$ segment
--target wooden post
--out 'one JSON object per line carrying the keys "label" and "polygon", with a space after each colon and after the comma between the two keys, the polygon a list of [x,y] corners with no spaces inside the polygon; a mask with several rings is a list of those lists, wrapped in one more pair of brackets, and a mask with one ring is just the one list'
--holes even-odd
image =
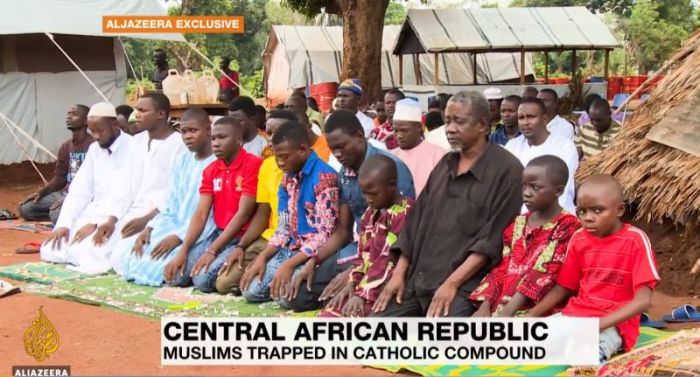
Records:
{"label": "wooden post", "polygon": [[549,74],[549,52],[547,51],[545,51],[545,56],[544,63],[545,67],[544,68],[544,72],[545,84],[549,83],[548,82]]}
{"label": "wooden post", "polygon": [[473,53],[472,56],[472,63],[473,67],[472,71],[473,75],[473,85],[477,85],[478,84],[477,73],[478,73],[477,66],[477,57],[476,53]]}
{"label": "wooden post", "polygon": [[609,50],[605,50],[604,67],[604,77],[606,82],[608,81],[609,75],[609,62],[610,50],[608,49]]}
{"label": "wooden post", "polygon": [[437,87],[439,83],[439,55],[438,53],[434,53],[434,86]]}
{"label": "wooden post", "polygon": [[576,50],[572,50],[572,81],[576,75],[577,69],[577,52]]}
{"label": "wooden post", "polygon": [[399,85],[402,86],[403,86],[403,54],[400,54],[399,57]]}
{"label": "wooden post", "polygon": [[523,49],[521,50],[520,69],[520,83],[521,85],[525,84],[525,50]]}

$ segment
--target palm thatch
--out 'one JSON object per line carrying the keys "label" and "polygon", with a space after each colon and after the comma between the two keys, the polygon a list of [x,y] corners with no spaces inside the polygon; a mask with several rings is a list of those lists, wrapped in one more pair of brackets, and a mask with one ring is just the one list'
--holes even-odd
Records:
{"label": "palm thatch", "polygon": [[636,220],[648,223],[660,223],[666,220],[685,227],[686,235],[691,238],[700,237],[700,158],[685,152],[646,139],[645,137],[651,128],[667,116],[672,109],[700,95],[700,29],[690,36],[684,46],[671,58],[677,60],[671,71],[653,92],[649,100],[625,122],[621,131],[609,149],[584,162],[577,173],[577,182],[592,174],[601,173],[614,175],[622,185],[626,198],[637,205]]}

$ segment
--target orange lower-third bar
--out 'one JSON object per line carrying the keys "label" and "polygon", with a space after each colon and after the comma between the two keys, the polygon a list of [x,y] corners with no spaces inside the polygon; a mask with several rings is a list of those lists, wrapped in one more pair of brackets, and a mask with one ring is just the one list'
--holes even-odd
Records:
{"label": "orange lower-third bar", "polygon": [[244,33],[244,16],[103,16],[102,21],[102,33],[117,33],[121,34],[128,33]]}

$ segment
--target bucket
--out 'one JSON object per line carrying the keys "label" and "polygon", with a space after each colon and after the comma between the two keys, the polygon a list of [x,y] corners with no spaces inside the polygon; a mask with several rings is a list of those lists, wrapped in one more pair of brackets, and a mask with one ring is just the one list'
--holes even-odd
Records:
{"label": "bucket", "polygon": [[622,85],[622,77],[616,76],[611,76],[608,78],[607,91],[607,99],[611,101],[616,94],[621,93]]}
{"label": "bucket", "polygon": [[335,82],[327,82],[311,85],[309,86],[309,90],[310,96],[314,98],[317,102],[319,106],[319,110],[326,113],[330,111],[331,109],[332,102],[335,97],[337,93],[337,88],[338,84]]}
{"label": "bucket", "polygon": [[211,70],[203,70],[203,75],[199,78],[200,88],[202,91],[202,97],[203,103],[210,104],[214,104],[218,103],[219,86],[219,82],[216,78]]}
{"label": "bucket", "polygon": [[182,76],[174,69],[170,69],[168,72],[168,76],[163,80],[162,84],[163,88],[163,92],[168,98],[172,106],[173,105],[187,105],[187,97],[186,84]]}

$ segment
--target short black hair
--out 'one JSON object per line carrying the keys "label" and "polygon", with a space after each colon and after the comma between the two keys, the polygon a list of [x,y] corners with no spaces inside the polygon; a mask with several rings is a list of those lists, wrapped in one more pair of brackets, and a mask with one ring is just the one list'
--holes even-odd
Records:
{"label": "short black hair", "polygon": [[375,154],[364,161],[360,168],[359,173],[360,176],[370,175],[374,174],[382,178],[383,182],[388,184],[395,185],[397,184],[398,175],[396,162],[391,158],[385,155],[379,154]]}
{"label": "short black hair", "polygon": [[88,114],[90,109],[88,106],[81,104],[76,104],[75,106],[78,111],[83,116],[87,117],[87,113]]}
{"label": "short black hair", "polygon": [[133,108],[128,105],[124,104],[116,107],[115,110],[117,114],[117,115],[121,115],[125,117],[127,120],[133,111]]}
{"label": "short black hair", "polygon": [[587,95],[584,99],[581,110],[588,112],[589,111],[591,106],[596,100],[601,99],[601,96],[595,93],[592,93]]}
{"label": "short black hair", "polygon": [[240,110],[248,117],[255,117],[256,113],[256,105],[253,99],[249,97],[245,96],[239,96],[232,100],[229,105],[229,111],[234,112]]}
{"label": "short black hair", "polygon": [[305,101],[306,101],[307,98],[304,92],[302,91],[298,91],[294,90],[289,96],[290,97],[294,97],[299,98]]}
{"label": "short black hair", "polygon": [[315,98],[311,96],[310,96],[306,98],[307,106],[311,108],[315,111],[318,112],[319,110],[318,104]]}
{"label": "short black hair", "polygon": [[519,106],[522,101],[522,98],[518,95],[507,95],[503,100],[503,101],[507,101],[515,104],[517,108],[518,105]]}
{"label": "short black hair", "polygon": [[447,103],[452,96],[452,94],[440,93],[437,94],[437,99],[439,100],[440,104],[440,110],[443,111],[446,109]]}
{"label": "short black hair", "polygon": [[364,130],[360,122],[357,118],[356,115],[346,110],[336,110],[327,118],[325,125],[325,133],[331,133],[336,130],[340,130],[348,135],[353,136],[359,133],[364,134]]}
{"label": "short black hair", "polygon": [[396,88],[390,88],[392,89],[388,89],[385,93],[384,96],[388,95],[390,94],[395,95],[400,98],[398,99],[400,100],[405,98],[405,94],[400,90]]}
{"label": "short black hair", "polygon": [[429,102],[428,108],[440,108],[440,101],[437,99],[433,99],[433,100]]}
{"label": "short black hair", "polygon": [[544,103],[541,99],[534,97],[523,98],[519,106],[521,106],[527,104],[533,104],[537,106],[540,110],[542,114],[546,114],[546,109]]}
{"label": "short black hair", "polygon": [[295,114],[291,111],[282,109],[278,109],[270,112],[268,116],[268,119],[285,119],[291,121],[295,121],[295,122],[299,120]]}
{"label": "short black hair", "polygon": [[557,92],[554,90],[550,88],[545,88],[541,90],[540,89],[539,93],[548,93],[554,97],[555,101],[558,101],[559,98]]}
{"label": "short black hair", "polygon": [[590,105],[588,109],[588,112],[590,112],[594,109],[601,110],[604,112],[609,112],[612,110],[608,101],[602,98],[598,98],[593,101]]}
{"label": "short black hair", "polygon": [[180,120],[181,123],[186,122],[192,121],[201,122],[205,124],[210,124],[208,113],[204,109],[200,108],[188,108],[183,114]]}
{"label": "short black hair", "polygon": [[532,159],[527,165],[527,167],[536,166],[545,168],[546,176],[555,184],[565,186],[567,183],[569,176],[569,171],[567,165],[561,158],[551,155],[544,155]]}
{"label": "short black hair", "polygon": [[152,100],[156,107],[156,111],[162,110],[166,112],[166,115],[169,115],[171,109],[171,105],[169,100],[167,96],[162,93],[158,92],[149,92],[145,94],[140,98],[147,98]]}
{"label": "short black hair", "polygon": [[528,98],[532,97],[536,97],[539,92],[538,89],[532,86],[527,86],[522,90],[523,97],[525,97],[526,93]]}
{"label": "short black hair", "polygon": [[156,50],[155,48],[155,53],[160,53],[167,54],[165,50],[162,48],[157,48]]}
{"label": "short black hair", "polygon": [[432,130],[441,126],[444,124],[444,121],[441,114],[437,112],[428,112],[426,116],[426,126],[428,130]]}
{"label": "short black hair", "polygon": [[214,122],[214,125],[228,125],[238,132],[241,133],[243,132],[242,127],[239,121],[235,118],[229,116],[225,116],[225,117],[220,118]]}
{"label": "short black hair", "polygon": [[257,116],[258,115],[261,115],[266,116],[267,114],[267,110],[261,105],[256,105],[255,107]]}
{"label": "short black hair", "polygon": [[278,145],[283,142],[287,141],[296,146],[305,145],[309,146],[310,143],[307,132],[299,122],[290,120],[281,125],[274,134],[271,141],[273,145]]}

